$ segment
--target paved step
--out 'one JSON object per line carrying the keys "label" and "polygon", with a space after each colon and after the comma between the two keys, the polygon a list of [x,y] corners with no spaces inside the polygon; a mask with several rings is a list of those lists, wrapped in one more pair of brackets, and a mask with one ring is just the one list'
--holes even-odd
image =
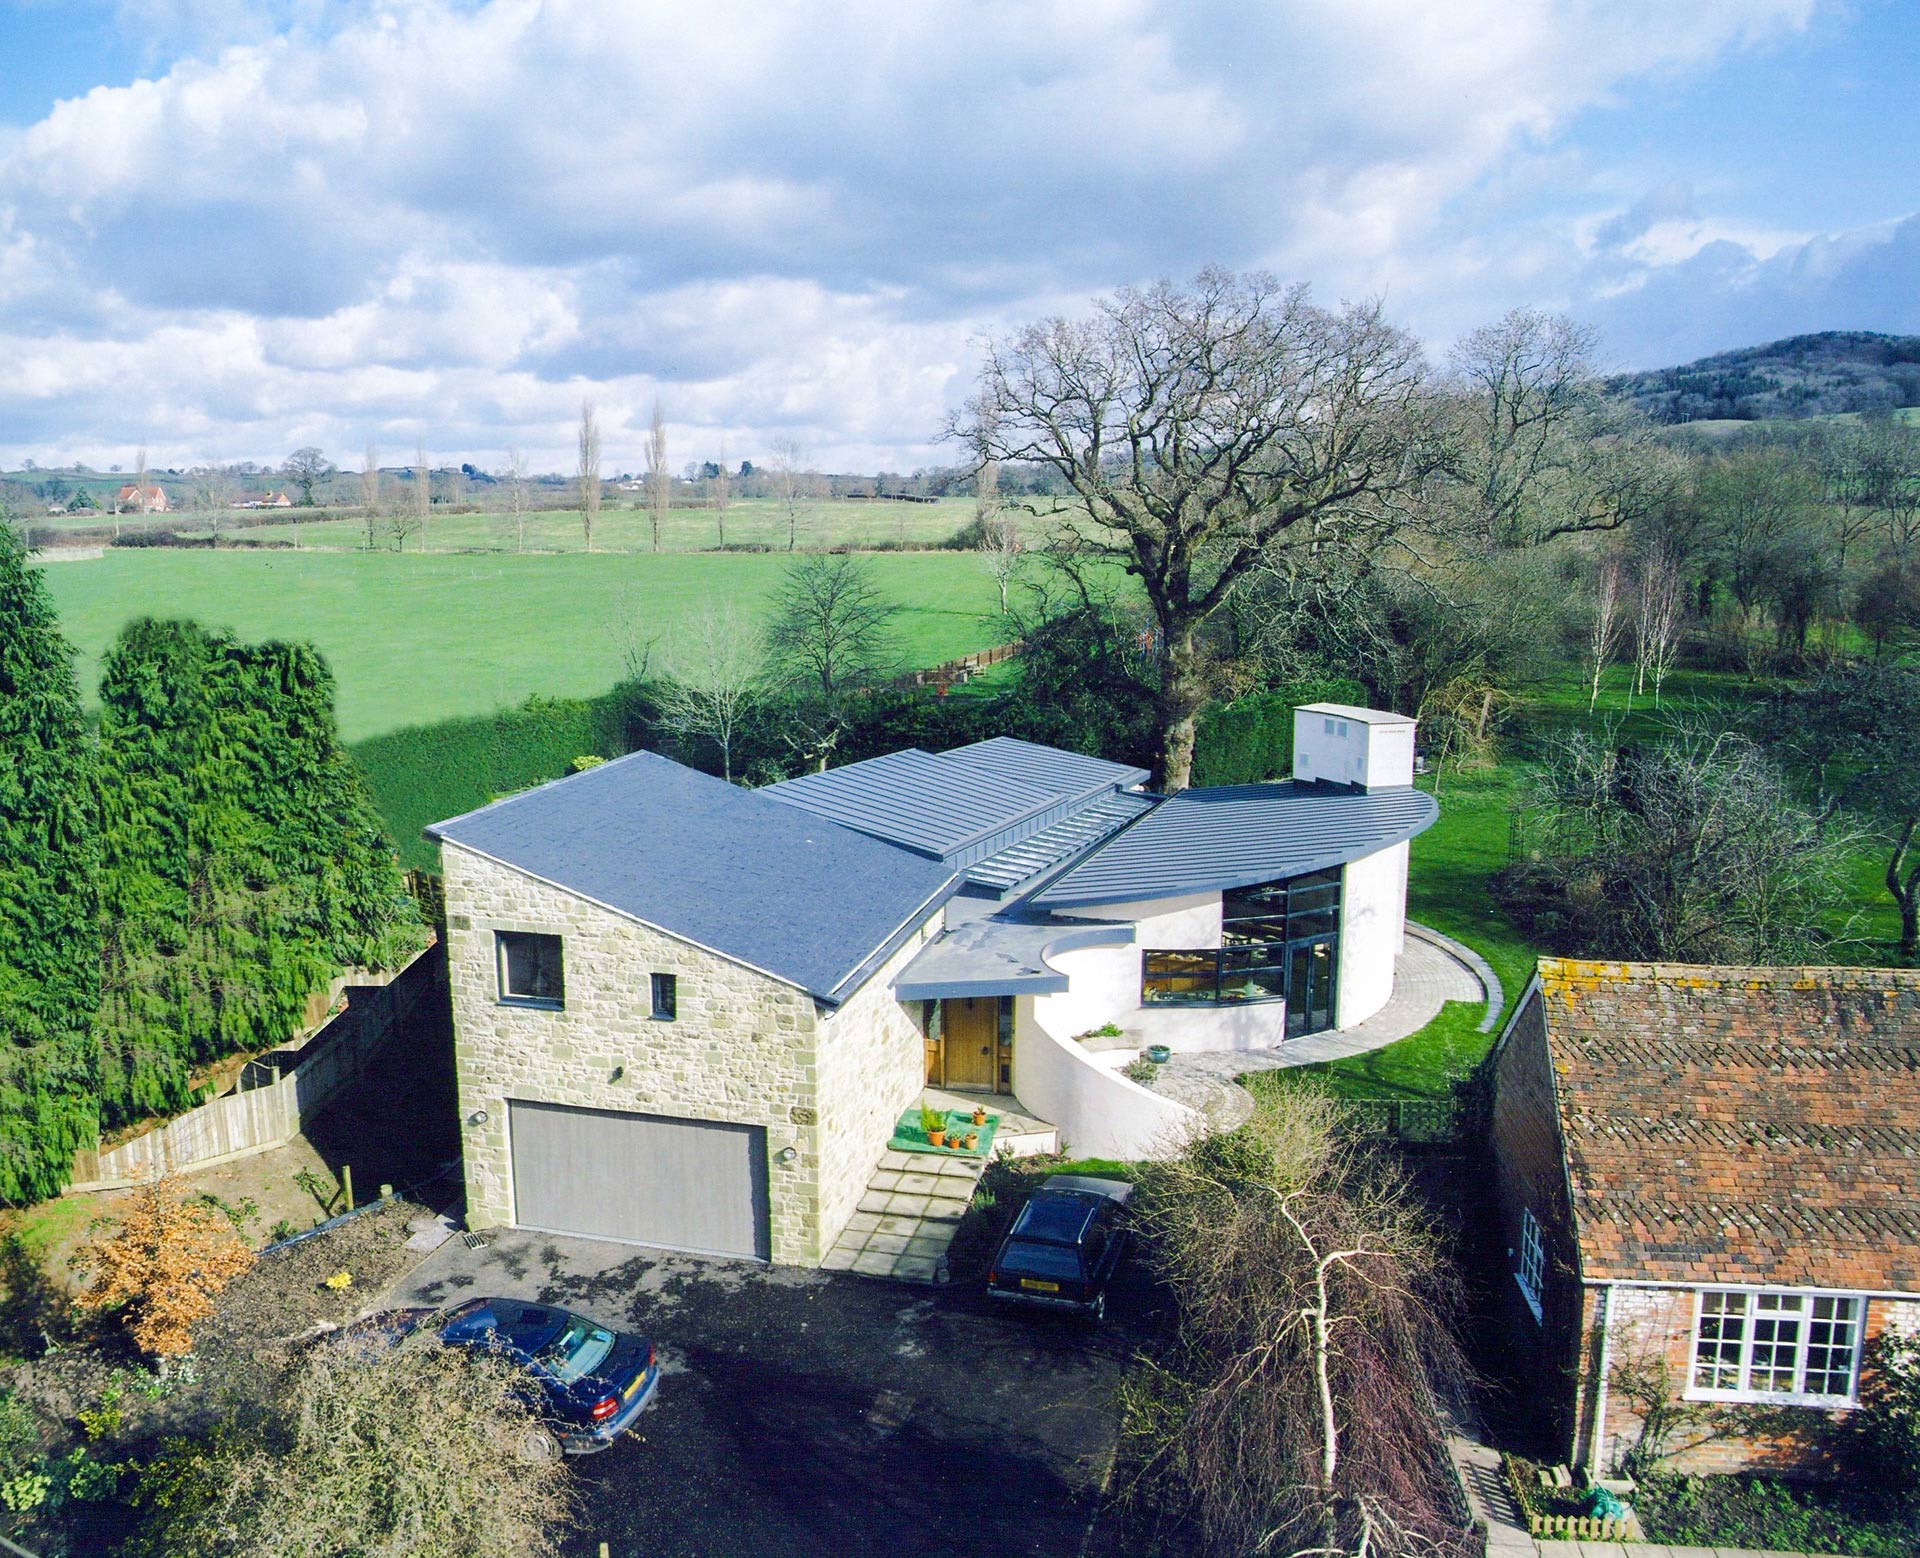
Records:
{"label": "paved step", "polygon": [[888,1150],[883,1152],[868,1188],[849,1222],[821,1264],[824,1269],[926,1285],[945,1282],[947,1251],[987,1163],[981,1158]]}

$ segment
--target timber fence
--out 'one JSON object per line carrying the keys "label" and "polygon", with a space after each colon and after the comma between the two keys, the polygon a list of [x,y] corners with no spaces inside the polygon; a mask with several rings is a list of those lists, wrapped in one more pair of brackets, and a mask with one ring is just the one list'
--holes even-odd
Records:
{"label": "timber fence", "polygon": [[122,1189],[167,1173],[258,1154],[286,1144],[398,1035],[429,1026],[444,1026],[447,1001],[444,945],[437,941],[384,983],[346,985],[345,1006],[303,1044],[253,1058],[241,1071],[234,1089],[114,1148],[76,1152],[70,1193]]}

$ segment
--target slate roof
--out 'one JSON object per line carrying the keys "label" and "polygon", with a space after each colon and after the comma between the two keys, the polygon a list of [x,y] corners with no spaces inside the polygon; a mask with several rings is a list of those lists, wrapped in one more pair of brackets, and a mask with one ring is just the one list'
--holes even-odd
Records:
{"label": "slate roof", "polygon": [[1361,790],[1342,786],[1289,782],[1186,790],[1173,796],[1034,895],[1033,903],[1047,908],[1147,900],[1261,883],[1330,867],[1368,855],[1420,833],[1436,819],[1439,807],[1431,796],[1410,787]]}
{"label": "slate roof", "polygon": [[842,999],[958,886],[958,875],[936,862],[647,752],[638,752],[426,828],[426,836],[460,845],[788,982],[829,1003]]}
{"label": "slate roof", "polygon": [[911,748],[776,784],[761,792],[770,798],[953,865],[964,865],[998,852],[1122,786],[1143,782],[1149,775],[1142,770],[1003,736],[938,754]]}
{"label": "slate roof", "polygon": [[1584,1278],[1749,1283],[1920,1293],[1920,973],[1889,970],[1715,967],[1546,960],[1540,965],[1541,995]]}

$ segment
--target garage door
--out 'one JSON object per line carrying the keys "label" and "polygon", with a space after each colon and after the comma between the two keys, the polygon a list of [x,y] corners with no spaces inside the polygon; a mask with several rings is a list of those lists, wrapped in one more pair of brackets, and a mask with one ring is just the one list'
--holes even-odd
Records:
{"label": "garage door", "polygon": [[520,1226],[712,1254],[769,1258],[765,1128],[511,1100],[510,1114],[516,1217]]}

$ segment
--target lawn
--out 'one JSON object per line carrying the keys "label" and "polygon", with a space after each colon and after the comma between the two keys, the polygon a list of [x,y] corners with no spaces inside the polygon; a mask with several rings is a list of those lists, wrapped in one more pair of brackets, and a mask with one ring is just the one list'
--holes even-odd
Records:
{"label": "lawn", "polygon": [[[99,560],[49,565],[44,574],[68,636],[80,650],[82,687],[90,697],[97,685],[99,658],[124,623],[140,615],[184,615],[252,639],[301,637],[318,645],[338,679],[341,734],[351,742],[405,726],[499,710],[534,696],[581,696],[601,693],[622,677],[626,625],[655,644],[655,665],[671,654],[675,633],[709,602],[728,599],[752,616],[763,613],[787,566],[785,557],[759,554],[543,555],[205,551],[111,549]],[[903,608],[897,633],[904,665],[932,665],[1004,641],[994,585],[976,557],[962,552],[875,553],[872,563],[882,589]]]}

